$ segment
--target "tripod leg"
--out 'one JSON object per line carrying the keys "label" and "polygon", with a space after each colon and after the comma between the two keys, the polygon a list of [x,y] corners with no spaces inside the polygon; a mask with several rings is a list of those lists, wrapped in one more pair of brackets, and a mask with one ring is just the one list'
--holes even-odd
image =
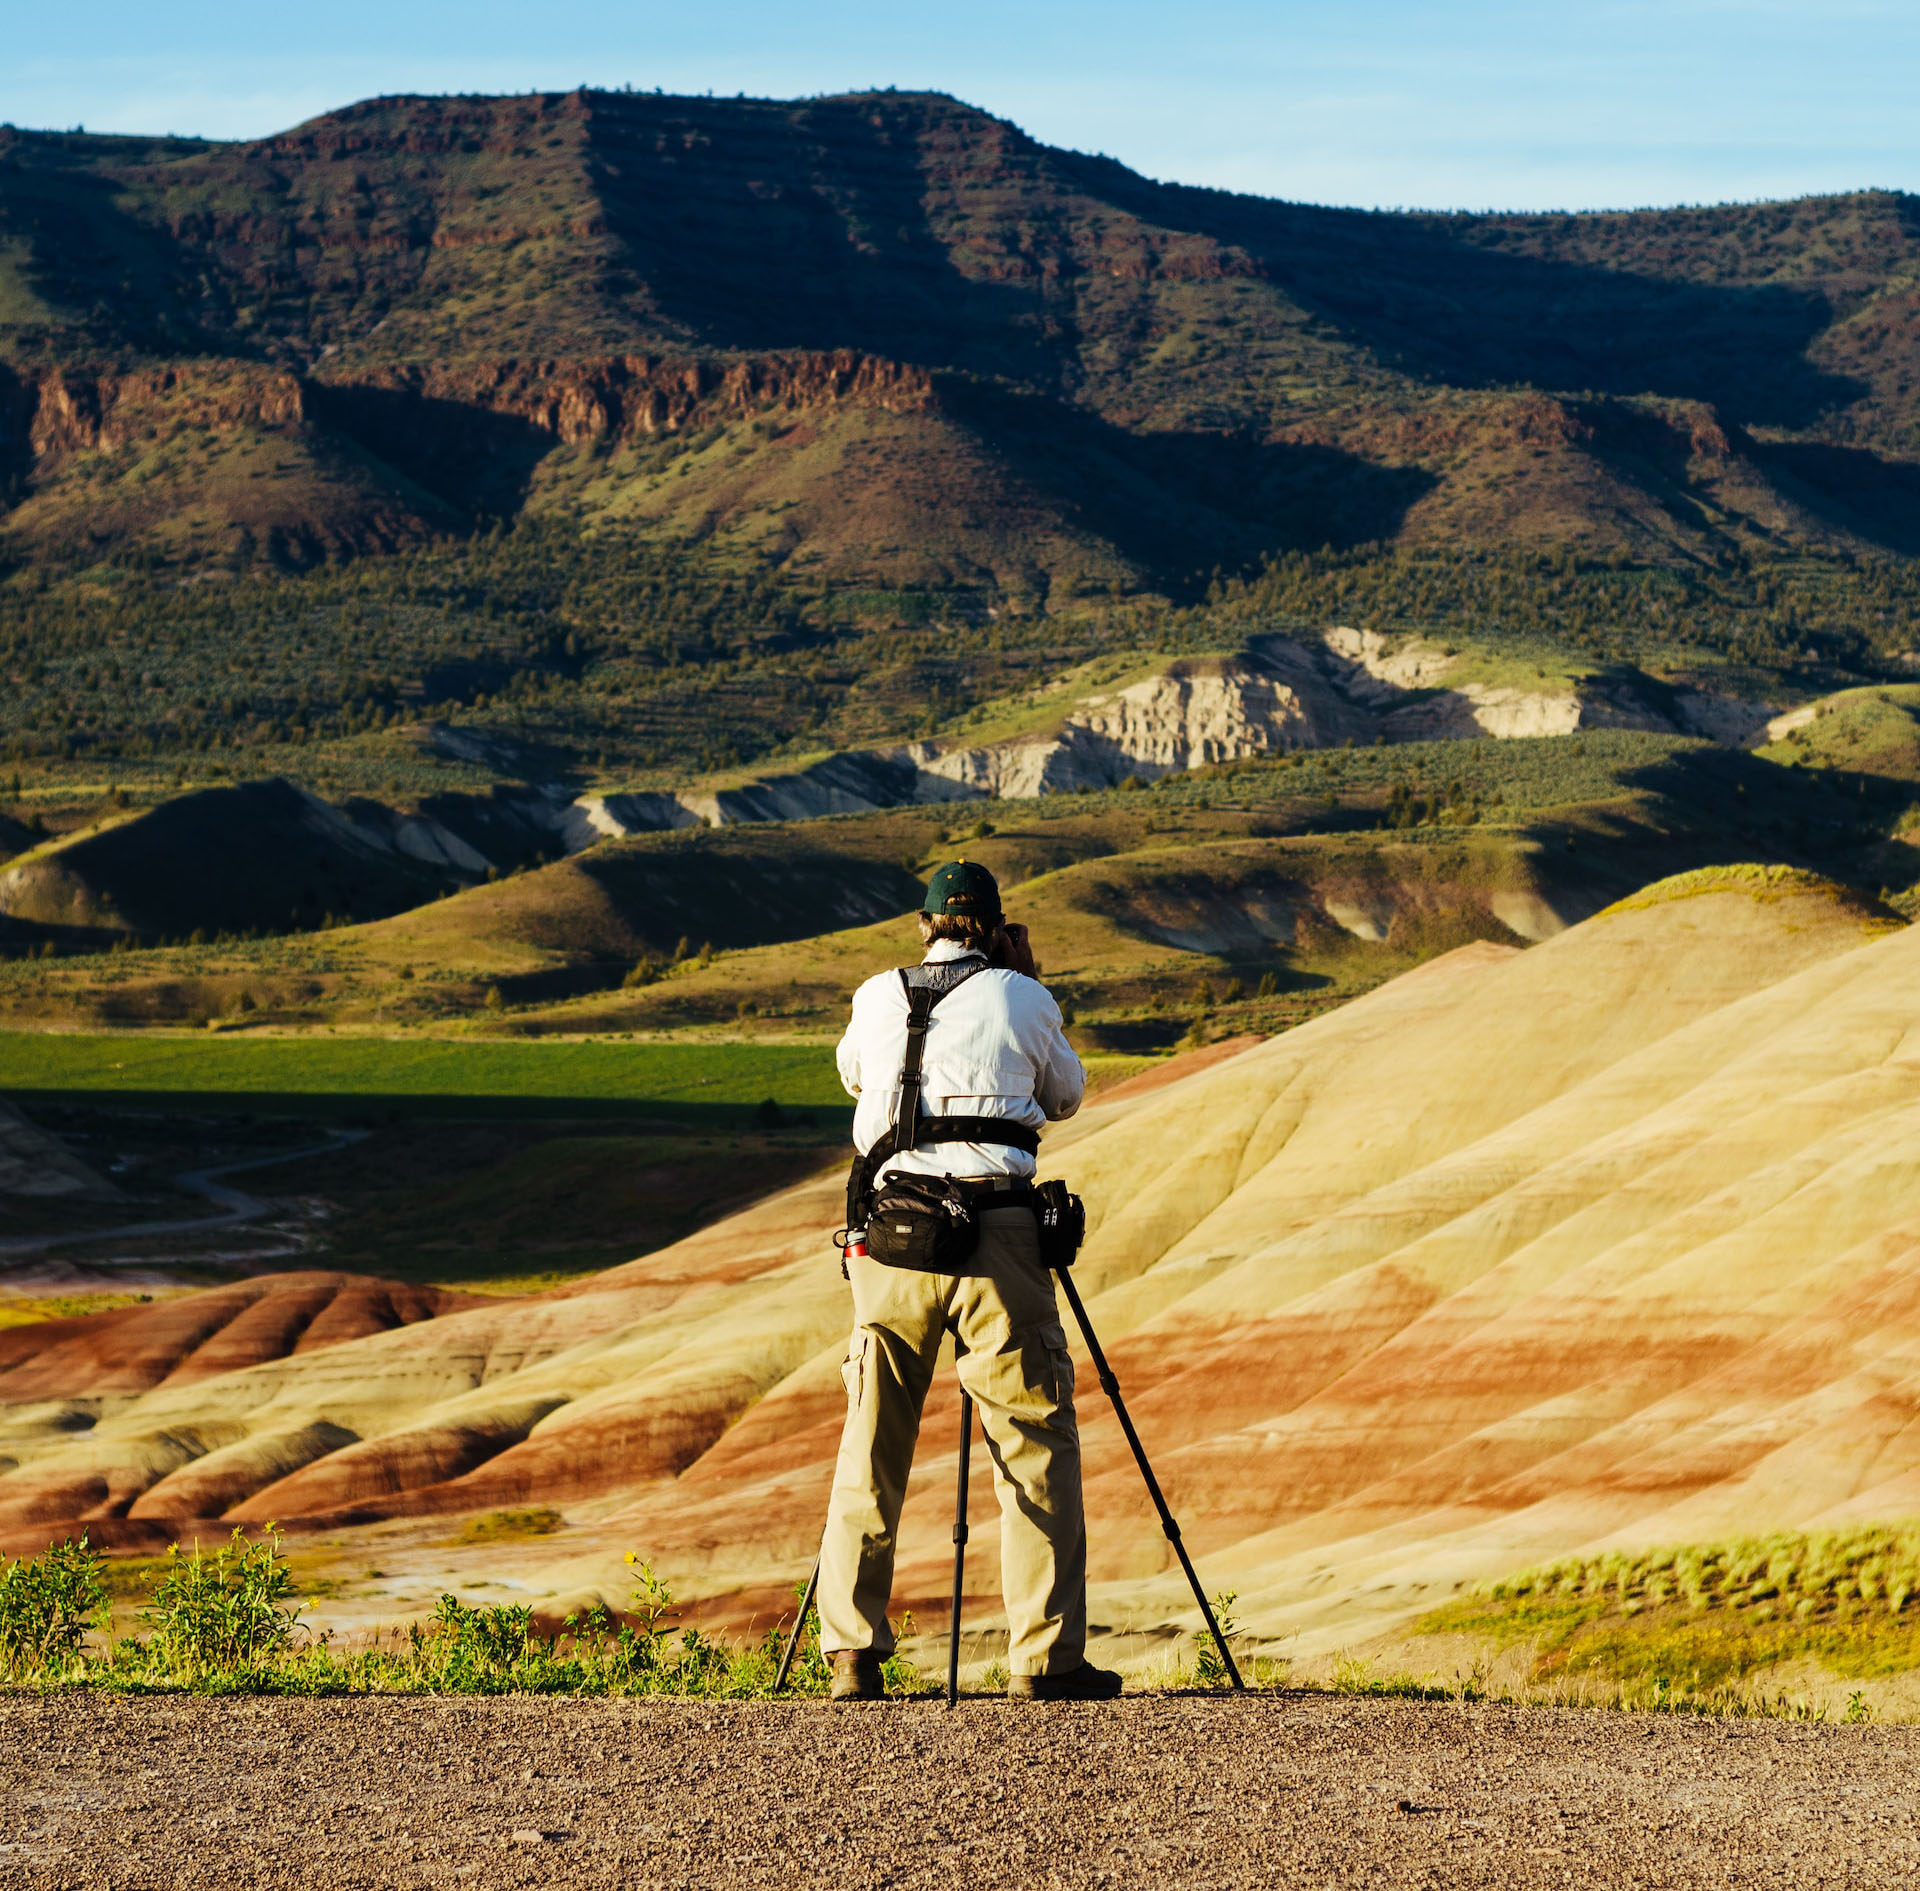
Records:
{"label": "tripod leg", "polygon": [[950,1710],[957,1704],[960,1639],[966,1542],[968,1538],[968,1494],[973,1405],[970,1395],[963,1390],[961,1396],[961,1419],[957,1479],[956,1521],[953,1529],[954,1563],[947,1688],[947,1705]]}
{"label": "tripod leg", "polygon": [[1232,1655],[1225,1642],[1183,1542],[1179,1527],[1164,1497],[1120,1394],[1118,1382],[1097,1340],[1077,1288],[1067,1270],[1059,1268],[1056,1273],[1087,1344],[1100,1385],[1109,1398],[1141,1472],[1164,1533],[1174,1549],[1204,1619],[1236,1690],[1244,1691],[1244,1683]]}
{"label": "tripod leg", "polygon": [[800,1638],[804,1631],[805,1620],[815,1598],[821,1571],[821,1561],[817,1558],[800,1604],[792,1634],[782,1655],[774,1684],[774,1692],[785,1690]]}

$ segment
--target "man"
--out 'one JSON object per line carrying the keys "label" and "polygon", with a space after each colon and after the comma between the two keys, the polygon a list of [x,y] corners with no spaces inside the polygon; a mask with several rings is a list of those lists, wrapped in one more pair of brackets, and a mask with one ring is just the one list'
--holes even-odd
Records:
{"label": "man", "polygon": [[[898,1523],[921,1417],[944,1334],[954,1334],[960,1382],[979,1407],[1002,1515],[1002,1581],[1008,1624],[1011,1699],[1108,1699],[1120,1693],[1120,1677],[1086,1663],[1086,1548],[1072,1367],[1049,1273],[1041,1264],[1030,1195],[1034,1156],[1010,1144],[938,1140],[889,1157],[879,1172],[962,1177],[982,1233],[961,1275],[934,1274],[849,1255],[856,1324],[843,1370],[849,1404],[822,1548],[818,1603],[835,1701],[881,1698],[881,1662],[894,1643],[887,1619]],[[1060,1010],[1037,977],[1023,927],[1005,924],[996,880],[984,867],[961,859],[934,873],[918,919],[926,955],[919,975],[942,993],[926,1025],[919,1114],[1004,1118],[1030,1131],[1073,1114],[1083,1097],[1085,1072],[1064,1038]],[[892,1125],[899,1095],[910,1003],[898,973],[882,973],[860,986],[837,1058],[843,1084],[858,1099],[854,1140],[864,1154]]]}

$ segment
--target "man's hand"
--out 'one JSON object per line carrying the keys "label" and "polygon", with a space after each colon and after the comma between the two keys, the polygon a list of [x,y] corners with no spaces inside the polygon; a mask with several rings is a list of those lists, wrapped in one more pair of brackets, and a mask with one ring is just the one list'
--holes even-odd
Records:
{"label": "man's hand", "polygon": [[997,968],[1012,970],[1037,980],[1040,973],[1032,951],[1028,928],[1020,922],[1007,922],[995,940],[988,962]]}

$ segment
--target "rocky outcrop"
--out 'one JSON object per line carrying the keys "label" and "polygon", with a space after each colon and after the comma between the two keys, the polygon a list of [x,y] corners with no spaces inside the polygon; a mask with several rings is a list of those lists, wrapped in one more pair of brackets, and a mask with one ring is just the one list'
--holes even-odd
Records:
{"label": "rocky outcrop", "polygon": [[836,754],[791,775],[771,776],[707,794],[679,796],[680,804],[715,826],[740,821],[814,818],[823,815],[861,812],[887,806],[977,798],[985,790],[927,772],[911,749]]}
{"label": "rocky outcrop", "polygon": [[1304,654],[1251,652],[1236,658],[1176,660],[1160,672],[1111,694],[1087,697],[1053,729],[1006,743],[962,750],[923,744],[911,752],[922,772],[951,779],[985,795],[1026,796],[1109,787],[1132,775],[1149,779],[1216,763],[1334,744],[1359,731],[1364,719],[1317,675]]}
{"label": "rocky outcrop", "polygon": [[663,793],[624,793],[608,795],[586,795],[567,802],[557,817],[554,830],[570,852],[580,850],[606,838],[616,838],[642,832],[699,826],[703,819],[683,798]]}
{"label": "rocky outcrop", "polygon": [[935,403],[934,379],[926,369],[849,349],[743,358],[630,354],[571,361],[537,360],[455,365],[423,364],[360,370],[350,379],[319,379],[312,386],[320,412],[353,428],[392,412],[396,401],[430,403],[512,417],[563,445],[605,439],[617,444],[773,409],[863,405],[898,414],[927,412]]}
{"label": "rocky outcrop", "polygon": [[[1390,638],[1375,630],[1338,626],[1323,634],[1320,656],[1345,696],[1378,714],[1378,731],[1393,741],[1480,738],[1507,739],[1571,734],[1583,729],[1620,728],[1701,736],[1731,746],[1747,746],[1759,738],[1771,712],[1768,706],[1660,684],[1636,672],[1584,678],[1569,686],[1536,689],[1451,678],[1464,666],[1458,655],[1418,637]],[[1292,640],[1267,639],[1266,648]]]}
{"label": "rocky outcrop", "polygon": [[841,754],[789,774],[771,774],[725,790],[631,799],[634,818],[646,826],[678,825],[683,814],[717,825],[740,820],[795,819],[967,797],[1016,798],[1096,790],[1216,764],[1352,742],[1538,737],[1596,728],[1634,728],[1744,744],[1758,738],[1769,712],[1764,706],[1677,689],[1629,672],[1541,690],[1450,678],[1464,660],[1419,638],[1390,639],[1375,631],[1338,626],[1319,636],[1260,636],[1231,658],[1173,659],[1153,674],[1119,689],[1072,699],[1053,723],[1002,741],[974,746],[927,740],[898,749]]}
{"label": "rocky outcrop", "polygon": [[32,461],[41,468],[79,452],[113,449],[171,432],[224,433],[246,426],[281,428],[301,426],[308,418],[303,383],[291,373],[252,362],[215,360],[133,369],[71,365],[51,368],[23,384],[31,407],[26,437]]}
{"label": "rocky outcrop", "polygon": [[892,749],[841,753],[789,773],[769,774],[728,786],[673,794],[604,796],[572,803],[555,831],[602,834],[687,825],[806,819],[912,804],[1081,792],[1226,761],[1336,743],[1370,726],[1302,661],[1291,669],[1262,655],[1239,658],[1175,660],[1162,671],[1120,690],[1079,700],[1054,726],[1003,742],[966,748],[926,741]]}

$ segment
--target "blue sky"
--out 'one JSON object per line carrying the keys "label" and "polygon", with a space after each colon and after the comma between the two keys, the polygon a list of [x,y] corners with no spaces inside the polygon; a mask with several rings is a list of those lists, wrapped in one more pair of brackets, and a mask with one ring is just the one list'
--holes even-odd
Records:
{"label": "blue sky", "polygon": [[783,96],[889,85],[946,90],[1014,120],[1045,141],[1110,154],[1153,176],[1333,204],[1540,208],[1716,201],[1877,186],[1920,189],[1920,0],[1597,0],[1525,5],[1358,0],[1298,3],[976,0],[964,5],[872,0],[709,0],[703,5],[608,4],[606,0],[326,0],[326,4],[11,0],[0,80],[0,119],[17,125],[257,136],[374,92],[564,89],[580,83]]}

